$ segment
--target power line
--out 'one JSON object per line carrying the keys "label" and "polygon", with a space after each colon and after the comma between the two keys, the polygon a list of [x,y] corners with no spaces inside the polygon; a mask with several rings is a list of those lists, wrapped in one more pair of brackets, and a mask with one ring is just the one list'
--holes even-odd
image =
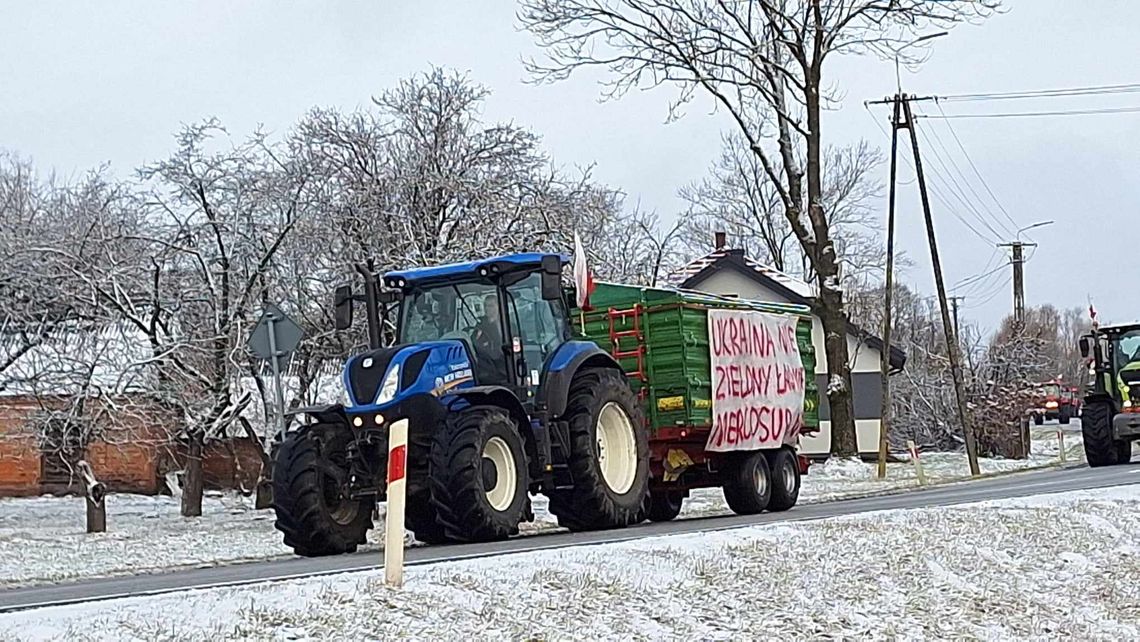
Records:
{"label": "power line", "polygon": [[[944,197],[939,189],[932,183],[929,187],[929,191],[932,196],[941,203],[944,208],[984,243],[988,246],[992,246],[994,239],[988,237],[978,230],[957,212],[955,208],[951,206],[949,200]],[[885,137],[890,140],[891,136],[886,130],[874,117],[874,115],[870,110],[869,106],[865,105],[866,110],[868,115]],[[903,155],[904,162],[913,170],[914,166],[910,159]]]}
{"label": "power line", "polygon": [[[932,154],[945,170],[946,168],[945,162],[939,153],[939,149],[946,155],[945,159],[961,179],[963,183],[973,196],[975,201],[971,201],[966,196],[965,191],[947,168],[950,179],[954,184],[962,198],[965,205],[975,213],[981,223],[999,238],[1005,235],[1015,234],[1001,222],[997,218],[979,195],[958,165],[950,152],[934,128],[928,128],[936,144],[932,143],[930,138],[926,134],[924,129],[921,133],[932,148]],[[991,225],[990,220],[1006,231],[1001,233]],[[985,210],[985,214],[975,206],[974,202]],[[985,215],[989,216],[988,221]]]}
{"label": "power line", "polygon": [[986,218],[976,206],[971,202],[964,189],[949,169],[947,164],[930,138],[923,129],[918,132],[930,149],[931,157],[945,174],[944,176],[930,171],[931,178],[939,178],[948,179],[947,189],[966,210],[970,211],[981,225],[988,230],[995,238],[1000,240],[1003,236]]}
{"label": "power line", "polygon": [[964,114],[923,115],[921,118],[942,120],[965,119],[986,119],[1032,117],[1072,116],[1085,115],[1115,114],[1134,113],[1140,113],[1140,106],[1093,109],[1083,109],[1025,112],[984,113]]}
{"label": "power line", "polygon": [[1140,84],[1136,83],[1068,88],[1003,92],[999,92],[964,94],[941,96],[940,100],[960,102],[1046,98],[1140,93]]}
{"label": "power line", "polygon": [[[1008,220],[1013,224],[1015,228],[1018,227],[1016,222],[997,198],[992,190],[979,171],[957,134],[951,122],[947,119],[945,123],[973,171],[991,198]],[[945,116],[940,103],[936,101],[935,104],[941,114]]]}

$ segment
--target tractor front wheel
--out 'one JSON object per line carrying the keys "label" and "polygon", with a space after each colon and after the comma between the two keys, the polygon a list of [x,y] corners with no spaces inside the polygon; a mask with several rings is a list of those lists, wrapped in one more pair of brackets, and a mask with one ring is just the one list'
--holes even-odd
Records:
{"label": "tractor front wheel", "polygon": [[471,406],[450,416],[445,427],[437,436],[431,451],[431,499],[437,514],[437,519],[449,539],[468,542],[501,540],[517,533],[527,506],[529,481],[526,451],[518,427],[507,411],[495,406]]}
{"label": "tractor front wheel", "polygon": [[1081,426],[1086,459],[1090,467],[1096,467],[1126,463],[1130,460],[1131,450],[1131,442],[1114,440],[1112,436],[1112,423],[1114,412],[1112,404],[1104,402],[1089,403],[1085,408]]}
{"label": "tractor front wheel", "polygon": [[301,556],[322,556],[354,552],[358,545],[365,542],[367,531],[372,528],[372,514],[375,503],[374,499],[351,498],[349,491],[350,468],[347,458],[348,445],[354,438],[348,426],[335,424],[316,424],[303,427],[288,435],[277,451],[273,470],[275,527],[284,534],[284,543]]}
{"label": "tractor front wheel", "polygon": [[565,416],[569,424],[570,440],[569,467],[574,488],[549,492],[550,510],[557,518],[560,525],[573,531],[594,530],[625,527],[639,522],[644,518],[643,506],[648,492],[649,472],[649,439],[642,410],[623,373],[606,369],[588,369],[577,374],[571,384]]}

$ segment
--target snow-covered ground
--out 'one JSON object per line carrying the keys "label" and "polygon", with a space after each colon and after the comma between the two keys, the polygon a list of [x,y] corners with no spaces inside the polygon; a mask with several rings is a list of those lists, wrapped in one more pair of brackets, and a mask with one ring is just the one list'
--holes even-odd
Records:
{"label": "snow-covered ground", "polygon": [[[50,582],[87,577],[143,573],[182,567],[207,566],[291,555],[273,526],[272,510],[253,510],[252,498],[214,493],[205,498],[202,519],[180,518],[176,498],[113,494],[108,500],[108,533],[89,535],[85,533],[83,499],[73,497],[0,499],[0,586]],[[918,486],[911,463],[891,463],[886,481],[875,478],[875,465],[849,460],[835,460],[813,467],[803,481],[801,502],[807,503],[896,491]],[[1058,463],[1055,428],[1039,431],[1033,446],[1034,456],[1024,461],[981,460],[983,473],[994,473]],[[969,477],[964,453],[932,453],[921,456],[931,484]],[[682,518],[730,514],[719,488],[695,490],[684,506]],[[558,528],[555,520],[547,510],[545,497],[534,497],[535,522],[523,525],[522,534],[533,534]],[[1081,457],[1080,434],[1066,434],[1066,445],[1071,462]],[[380,549],[382,539],[382,523],[378,523],[363,550]]]}
{"label": "snow-covered ground", "polygon": [[190,640],[237,639],[844,639],[1117,640],[1140,639],[1140,546],[1132,535],[1140,531],[1140,485],[942,508],[884,512],[806,522],[645,539],[627,543],[519,554],[409,568],[404,589],[384,587],[380,573],[368,572],[43,609],[0,615],[0,638],[7,640],[90,639]]}

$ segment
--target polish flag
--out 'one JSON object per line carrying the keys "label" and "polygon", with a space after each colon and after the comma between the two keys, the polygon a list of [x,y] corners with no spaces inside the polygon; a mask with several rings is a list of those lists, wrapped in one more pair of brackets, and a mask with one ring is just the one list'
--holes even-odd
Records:
{"label": "polish flag", "polygon": [[1089,308],[1089,314],[1092,326],[1095,330],[1098,326],[1097,314],[1093,304],[1090,299]]}
{"label": "polish flag", "polygon": [[574,258],[573,275],[576,288],[577,306],[581,309],[586,310],[590,309],[589,302],[589,296],[595,290],[595,285],[587,264],[587,258],[578,233],[574,233]]}

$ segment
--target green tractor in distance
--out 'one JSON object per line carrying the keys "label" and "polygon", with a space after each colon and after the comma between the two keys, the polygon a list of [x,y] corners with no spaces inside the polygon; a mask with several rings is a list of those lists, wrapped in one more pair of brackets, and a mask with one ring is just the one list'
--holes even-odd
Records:
{"label": "green tractor in distance", "polygon": [[1132,442],[1140,439],[1140,323],[1100,327],[1080,339],[1080,350],[1084,358],[1092,358],[1092,375],[1083,404],[1082,419],[1082,433],[1087,462],[1092,467],[1129,463],[1131,458]]}

